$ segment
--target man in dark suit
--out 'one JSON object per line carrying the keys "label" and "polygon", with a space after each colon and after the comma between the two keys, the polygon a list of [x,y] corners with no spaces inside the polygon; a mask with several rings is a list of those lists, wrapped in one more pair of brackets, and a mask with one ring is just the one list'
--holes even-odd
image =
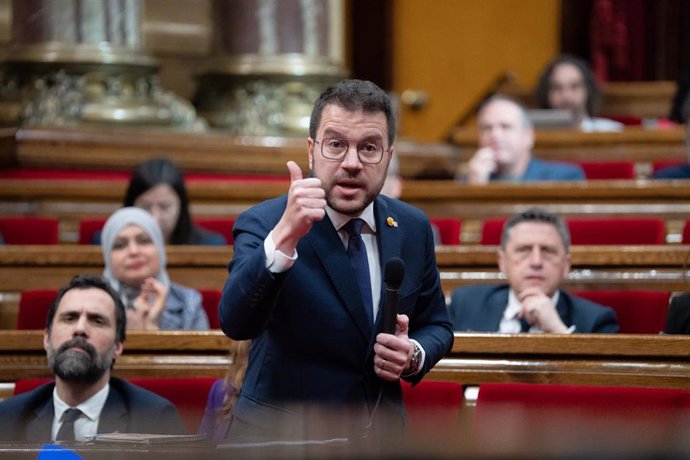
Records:
{"label": "man in dark suit", "polygon": [[584,172],[579,165],[537,159],[531,154],[534,143],[534,129],[526,110],[519,102],[510,97],[498,94],[490,97],[481,104],[477,116],[477,123],[479,138],[479,149],[468,162],[466,177],[462,173],[460,178],[465,180],[470,184],[480,185],[495,181],[510,181],[519,182],[577,180],[586,180]]}
{"label": "man in dark suit", "polygon": [[151,392],[110,376],[116,358],[122,353],[125,339],[126,319],[124,307],[118,295],[100,278],[89,276],[77,276],[72,279],[69,285],[60,290],[48,313],[44,341],[49,366],[55,375],[55,381],[0,403],[0,439],[7,441],[28,441],[43,442],[51,440],[82,441],[95,433],[124,432],[181,434],[185,431],[176,408],[167,400]]}
{"label": "man in dark suit", "polygon": [[509,219],[503,229],[498,257],[499,267],[509,283],[495,286],[489,285],[471,286],[457,289],[453,292],[449,308],[455,331],[497,332],[511,333],[519,332],[582,333],[612,333],[618,331],[617,317],[612,309],[569,294],[559,287],[570,270],[570,238],[567,226],[561,218],[538,208],[532,208]]}
{"label": "man in dark suit", "polygon": [[[314,104],[307,147],[310,175],[304,179],[297,163],[287,162],[292,182],[288,194],[257,205],[237,218],[234,229],[234,254],[220,304],[221,325],[225,333],[235,340],[253,339],[246,374],[233,414],[230,437],[271,437],[361,436],[365,426],[381,427],[384,413],[392,425],[401,426],[404,416],[399,378],[416,383],[450,349],[453,337],[436,264],[432,231],[426,214],[398,200],[379,195],[394,150],[395,120],[387,94],[371,82],[347,79],[326,90]],[[382,333],[382,313],[385,296],[381,272],[387,260],[399,256],[406,264],[394,334]],[[365,264],[351,262],[346,247],[364,243]],[[332,417],[310,424],[308,414],[325,412]],[[349,226],[363,223],[359,244],[356,230]]]}

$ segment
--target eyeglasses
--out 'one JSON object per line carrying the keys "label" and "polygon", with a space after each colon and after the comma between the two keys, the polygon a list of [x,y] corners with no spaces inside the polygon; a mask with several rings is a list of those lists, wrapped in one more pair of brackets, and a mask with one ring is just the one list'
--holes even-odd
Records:
{"label": "eyeglasses", "polygon": [[[325,138],[320,141],[314,140],[315,143],[321,143],[321,153],[324,158],[337,161],[342,161],[345,157],[351,145],[346,140],[335,138]],[[360,162],[367,164],[377,164],[381,162],[385,150],[383,146],[373,142],[362,142],[356,145],[357,152]]]}

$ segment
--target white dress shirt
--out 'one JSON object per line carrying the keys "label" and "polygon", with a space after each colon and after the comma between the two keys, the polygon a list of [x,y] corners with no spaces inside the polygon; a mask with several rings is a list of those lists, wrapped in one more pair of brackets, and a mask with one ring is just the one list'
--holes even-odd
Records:
{"label": "white dress shirt", "polygon": [[[98,426],[101,414],[109,393],[109,382],[105,386],[90,398],[74,408],[81,410],[82,414],[75,422],[75,440],[80,441],[86,440],[91,436],[97,434]],[[71,408],[59,396],[55,387],[53,394],[54,415],[51,434],[51,440],[55,440],[58,432],[62,424],[62,417],[65,411]]]}

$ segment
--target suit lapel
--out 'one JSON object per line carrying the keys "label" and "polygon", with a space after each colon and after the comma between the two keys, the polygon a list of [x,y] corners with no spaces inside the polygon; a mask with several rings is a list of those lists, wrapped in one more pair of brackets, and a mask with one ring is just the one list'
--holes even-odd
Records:
{"label": "suit lapel", "polygon": [[486,306],[487,310],[486,314],[481,316],[486,318],[488,330],[495,331],[499,331],[500,323],[508,303],[508,298],[509,290],[507,286],[502,286],[495,290],[489,298]]}
{"label": "suit lapel", "polygon": [[51,438],[52,424],[54,413],[53,399],[51,390],[50,397],[46,402],[46,403],[36,409],[32,418],[27,424],[26,429],[26,439],[29,441],[37,441],[44,442]]}
{"label": "suit lapel", "polygon": [[326,218],[321,221],[315,223],[306,239],[313,249],[316,257],[321,261],[327,275],[331,280],[339,297],[355,323],[364,339],[368,342],[371,334],[371,330],[360,293],[360,290],[355,277],[350,267],[350,263],[345,249],[339,236],[330,219]]}
{"label": "suit lapel", "polygon": [[100,416],[98,427],[98,433],[109,433],[117,431],[124,432],[128,431],[126,403],[122,394],[116,387],[111,380],[108,396]]}
{"label": "suit lapel", "polygon": [[[404,222],[400,222],[397,215],[392,212],[385,201],[381,199],[376,199],[375,203],[374,212],[377,228],[377,241],[379,249],[379,259],[382,270],[385,274],[385,263],[393,257],[401,257],[402,233],[404,226]],[[376,321],[376,330],[380,330],[383,319],[383,307],[385,300],[385,285],[382,272],[381,279],[381,292],[379,306]]]}

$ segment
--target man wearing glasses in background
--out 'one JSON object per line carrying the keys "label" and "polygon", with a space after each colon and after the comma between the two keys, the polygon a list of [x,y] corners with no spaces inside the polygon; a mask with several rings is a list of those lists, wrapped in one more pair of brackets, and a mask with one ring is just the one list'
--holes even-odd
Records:
{"label": "man wearing glasses in background", "polygon": [[[399,378],[417,383],[450,349],[453,337],[436,264],[433,237],[428,218],[421,210],[394,199],[379,195],[394,151],[395,121],[388,96],[372,82],[347,79],[326,90],[314,104],[307,143],[310,174],[305,178],[296,162],[288,162],[291,184],[288,194],[257,205],[240,216],[234,226],[234,255],[220,305],[221,324],[226,335],[237,340],[253,339],[248,366],[229,430],[229,440],[344,437],[351,440],[400,434],[405,419]],[[407,265],[400,289],[396,333],[382,333],[382,312],[385,299],[383,269],[387,261],[397,256]]]}

